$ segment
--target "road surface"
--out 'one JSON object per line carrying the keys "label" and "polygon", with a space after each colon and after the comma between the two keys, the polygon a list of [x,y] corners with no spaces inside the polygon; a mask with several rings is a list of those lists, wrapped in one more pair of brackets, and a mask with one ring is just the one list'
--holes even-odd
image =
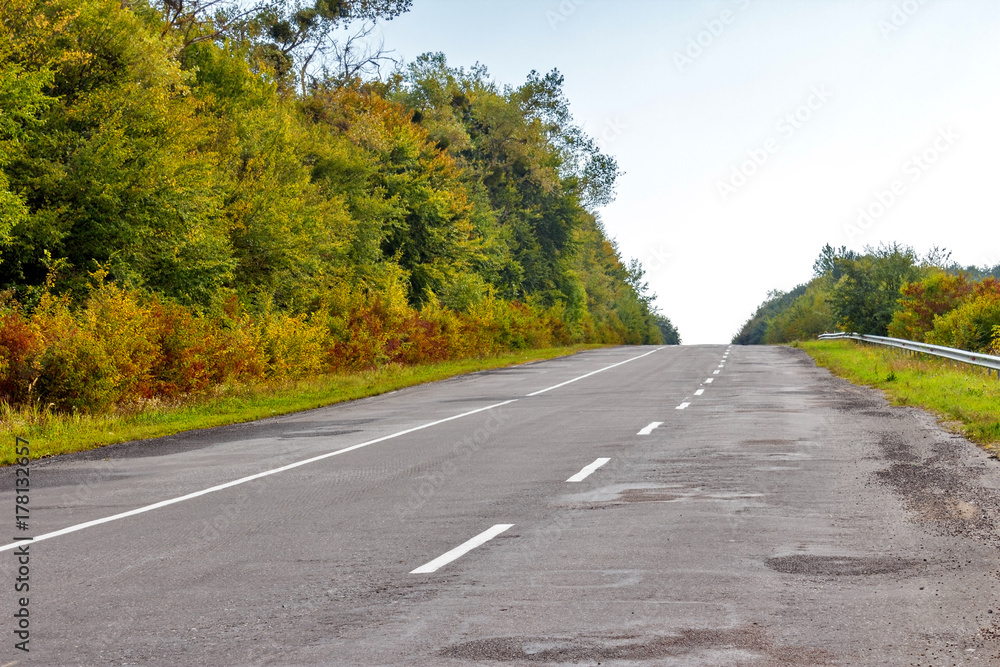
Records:
{"label": "road surface", "polygon": [[0,560],[4,629],[0,665],[497,665],[572,664],[631,665],[986,665],[1000,661],[997,522],[1000,493],[999,462],[914,409],[888,407],[879,395],[834,378],[794,348],[721,346],[611,348],[507,369],[483,372],[314,411],[40,461],[31,467],[30,654],[16,650],[17,571],[12,468],[3,471],[0,505],[12,513]]}

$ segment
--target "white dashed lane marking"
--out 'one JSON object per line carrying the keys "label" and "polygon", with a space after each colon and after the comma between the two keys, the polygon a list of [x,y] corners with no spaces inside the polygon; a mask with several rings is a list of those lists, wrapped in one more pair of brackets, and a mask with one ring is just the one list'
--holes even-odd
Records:
{"label": "white dashed lane marking", "polygon": [[598,458],[592,463],[585,467],[578,473],[566,480],[568,482],[580,482],[587,478],[591,474],[599,468],[609,462],[611,458]]}
{"label": "white dashed lane marking", "polygon": [[[38,542],[151,511],[220,491],[340,455],[441,424],[513,403],[517,399],[512,399],[430,422],[350,446],[268,470],[181,496],[165,500],[124,512],[78,524],[34,537],[33,542]],[[0,551],[12,550],[24,543],[18,542],[0,546]]]}
{"label": "white dashed lane marking", "polygon": [[512,527],[515,524],[498,524],[426,564],[411,571],[410,574],[424,574],[434,572],[449,563],[457,559],[477,547],[485,543]]}
{"label": "white dashed lane marking", "polygon": [[533,397],[589,377],[594,375],[650,355],[658,351],[663,348],[658,348],[651,351],[593,371],[577,377],[546,388],[527,394],[528,397]]}
{"label": "white dashed lane marking", "polygon": [[655,429],[660,426],[664,422],[652,422],[637,433],[637,435],[648,435]]}

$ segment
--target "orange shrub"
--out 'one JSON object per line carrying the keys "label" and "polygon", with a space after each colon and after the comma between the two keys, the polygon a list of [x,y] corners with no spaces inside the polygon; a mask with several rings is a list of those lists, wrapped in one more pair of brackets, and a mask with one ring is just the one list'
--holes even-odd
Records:
{"label": "orange shrub", "polygon": [[[281,313],[269,313],[259,324],[260,346],[267,360],[267,379],[293,379],[315,374],[325,369],[329,339],[329,330],[315,315],[289,315]],[[253,323],[248,323],[246,328],[254,328]]]}
{"label": "orange shrub", "polygon": [[975,284],[972,297],[956,309],[934,319],[934,329],[926,334],[926,342],[953,347],[972,351],[988,351],[994,344],[994,335],[995,327],[1000,326],[1000,282],[992,277]]}
{"label": "orange shrub", "polygon": [[44,342],[32,363],[37,374],[37,395],[44,401],[62,409],[101,410],[121,401],[147,380],[158,350],[149,340],[149,314],[128,294],[112,286],[102,286],[90,294],[85,307],[76,312],[71,309],[68,299],[45,293],[31,318],[31,325]]}
{"label": "orange shrub", "polygon": [[105,282],[103,272],[98,272],[88,295],[78,307],[47,290],[30,316],[23,313],[16,304],[0,305],[0,399],[13,403],[39,400],[63,410],[100,411],[141,399],[178,397],[226,384],[293,379],[329,371],[371,368],[386,363],[417,364],[571,342],[572,335],[560,306],[549,308],[502,300],[489,295],[460,313],[443,307],[433,300],[418,311],[406,305],[398,278],[390,277],[382,288],[363,290],[347,284],[331,286],[325,305],[308,314],[287,314],[266,303],[251,311],[233,296],[208,313]]}
{"label": "orange shrub", "polygon": [[952,275],[939,270],[919,282],[906,284],[902,287],[898,305],[888,329],[889,336],[918,341],[923,341],[925,333],[934,329],[934,320],[962,304],[973,292],[974,284],[962,274]]}
{"label": "orange shrub", "polygon": [[42,338],[36,330],[32,328],[16,305],[0,315],[0,399],[12,403],[20,402],[26,400],[37,376],[32,362],[43,345]]}

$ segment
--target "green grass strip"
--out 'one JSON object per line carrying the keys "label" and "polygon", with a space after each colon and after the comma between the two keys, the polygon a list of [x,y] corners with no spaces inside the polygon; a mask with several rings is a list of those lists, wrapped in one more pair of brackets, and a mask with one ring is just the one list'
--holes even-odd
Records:
{"label": "green grass strip", "polygon": [[895,349],[864,345],[850,341],[813,341],[795,344],[813,357],[817,364],[850,381],[882,390],[892,404],[919,407],[934,413],[946,428],[961,433],[993,453],[1000,453],[1000,382],[995,375],[989,377],[985,370],[932,357],[910,357]]}
{"label": "green grass strip", "polygon": [[58,414],[35,406],[16,409],[0,403],[0,465],[10,465],[14,460],[15,435],[29,440],[33,459],[84,450],[127,441],[160,437],[185,431],[250,421],[377,395],[415,385],[444,379],[458,375],[554,358],[605,346],[597,345],[576,346],[519,351],[488,358],[474,358],[411,366],[390,365],[371,371],[320,376],[280,385],[260,385],[236,387],[219,387],[210,395],[199,395],[171,405],[149,403],[131,411],[121,410],[104,414]]}

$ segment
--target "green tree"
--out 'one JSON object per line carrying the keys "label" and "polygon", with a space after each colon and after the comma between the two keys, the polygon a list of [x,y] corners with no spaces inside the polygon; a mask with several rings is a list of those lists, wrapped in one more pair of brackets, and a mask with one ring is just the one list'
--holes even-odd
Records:
{"label": "green tree", "polygon": [[54,100],[44,92],[52,80],[51,62],[35,60],[32,56],[40,47],[45,35],[41,27],[53,22],[61,27],[59,16],[46,20],[38,15],[39,8],[34,3],[23,0],[9,0],[6,4],[0,6],[0,249],[10,246],[12,229],[27,221],[29,213],[23,194],[11,185],[5,170],[12,161],[23,155],[25,144],[42,124],[40,117]]}
{"label": "green tree", "polygon": [[456,158],[458,164],[468,168],[481,185],[514,261],[507,273],[520,274],[520,295],[536,294],[550,304],[570,297],[563,289],[575,289],[566,272],[571,270],[576,229],[586,224],[586,206],[610,202],[618,169],[613,160],[600,154],[591,140],[573,122],[562,90],[563,80],[557,71],[541,77],[533,71],[521,87],[502,89],[493,82],[483,66],[469,70],[449,68],[443,54],[425,54],[410,66],[406,80],[395,96],[412,109],[414,120],[427,128],[429,138]]}
{"label": "green tree", "polygon": [[441,55],[421,57],[405,73],[376,82],[370,54],[353,49],[361,33],[337,32],[340,28],[399,16],[411,0],[218,1],[6,0],[0,7],[0,285],[19,290],[29,310],[47,298],[66,305],[66,323],[88,304],[92,275],[100,274],[131,303],[154,299],[175,314],[204,312],[235,329],[256,318],[323,325],[360,360],[388,359],[424,336],[420,355],[461,348],[456,332],[501,326],[510,345],[590,340],[648,344],[677,333],[654,313],[639,264],[625,263],[594,212],[613,198],[618,167],[573,120],[560,73],[531,73],[521,86],[500,86],[483,68],[453,69]]}
{"label": "green tree", "polygon": [[766,299],[758,308],[752,317],[745,322],[738,333],[733,337],[732,343],[742,345],[756,345],[765,344],[769,322],[776,316],[791,306],[800,297],[806,292],[807,285],[803,284],[786,293],[779,290],[773,290],[769,292]]}
{"label": "green tree", "polygon": [[654,320],[656,325],[660,331],[662,343],[666,345],[680,345],[682,341],[678,330],[668,317],[657,312],[654,315]]}
{"label": "green tree", "polygon": [[830,299],[831,308],[838,321],[846,330],[864,334],[885,335],[892,320],[903,285],[919,280],[922,276],[917,257],[912,248],[895,244],[881,246],[877,249],[867,248],[864,255],[856,259],[844,258],[836,260],[836,267],[842,274],[833,287]]}
{"label": "green tree", "polygon": [[[198,103],[190,96],[189,78],[174,58],[175,43],[136,14],[104,0],[67,0],[45,5],[44,11],[73,16],[70,22],[49,21],[34,53],[22,53],[14,66],[30,67],[52,62],[52,78],[44,93],[52,99],[18,152],[10,158],[4,172],[11,186],[21,194],[29,213],[14,226],[13,243],[5,253],[0,278],[6,285],[41,284],[47,275],[46,252],[64,264],[63,286],[80,288],[97,265],[108,265],[114,277],[127,283],[147,286],[187,299],[203,301],[229,277],[232,268],[212,162],[208,129],[198,115]],[[31,11],[44,13],[41,3]]]}
{"label": "green tree", "polygon": [[813,279],[807,284],[805,291],[795,298],[786,307],[772,315],[767,321],[764,342],[768,344],[776,344],[813,339],[822,333],[832,331],[835,326],[835,319],[831,311],[829,300],[830,288],[832,281],[830,276],[824,275]]}

